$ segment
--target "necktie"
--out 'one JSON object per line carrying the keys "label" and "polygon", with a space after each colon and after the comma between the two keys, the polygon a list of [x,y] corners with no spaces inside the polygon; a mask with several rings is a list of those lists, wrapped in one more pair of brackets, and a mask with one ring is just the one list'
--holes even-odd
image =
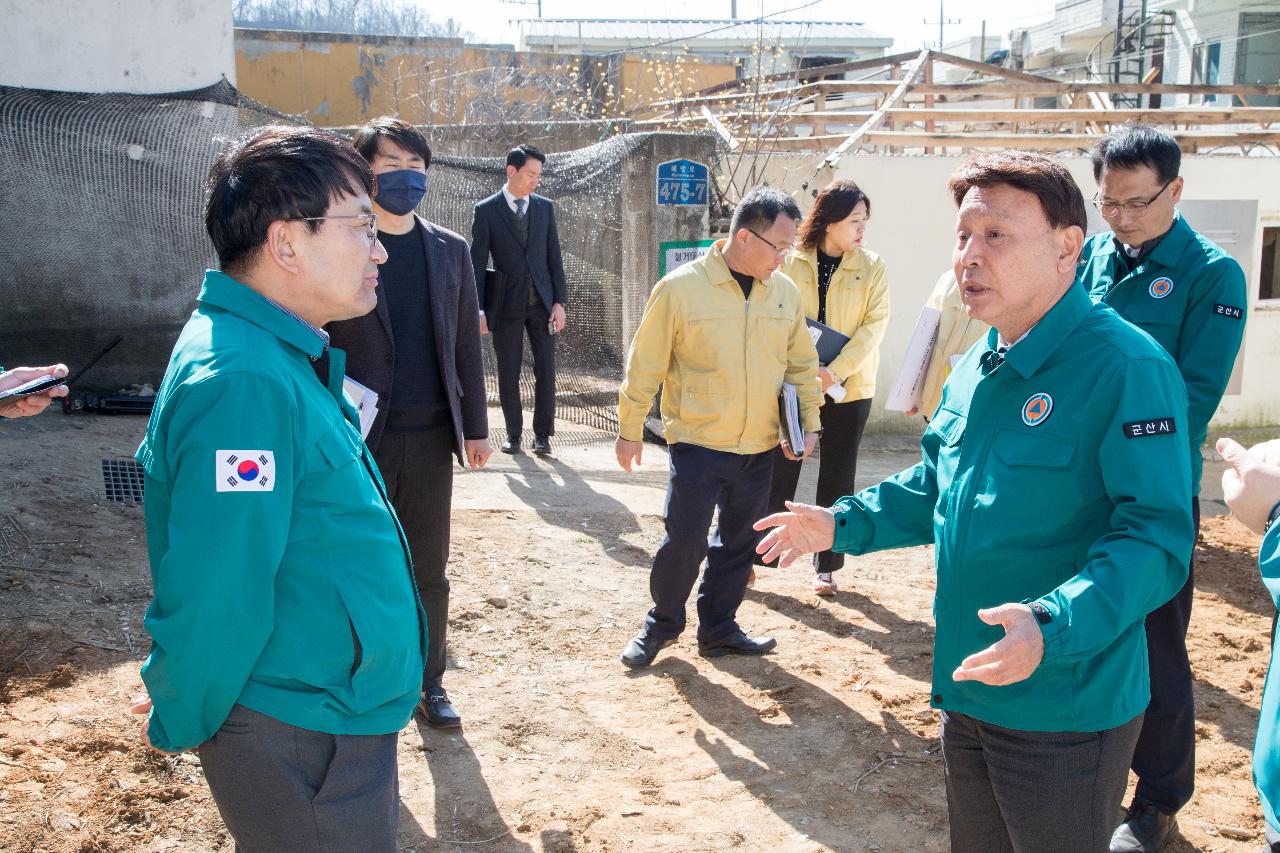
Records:
{"label": "necktie", "polygon": [[526,200],[522,198],[516,200],[516,212],[518,218],[523,218],[525,214],[525,208]]}

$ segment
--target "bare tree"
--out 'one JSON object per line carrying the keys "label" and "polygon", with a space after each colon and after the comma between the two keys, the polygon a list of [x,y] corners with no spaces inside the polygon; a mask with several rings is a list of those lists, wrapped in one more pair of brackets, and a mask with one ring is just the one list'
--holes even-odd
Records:
{"label": "bare tree", "polygon": [[470,37],[450,25],[437,24],[418,6],[403,0],[233,0],[233,21],[236,26],[275,29],[302,30],[387,35],[450,37]]}

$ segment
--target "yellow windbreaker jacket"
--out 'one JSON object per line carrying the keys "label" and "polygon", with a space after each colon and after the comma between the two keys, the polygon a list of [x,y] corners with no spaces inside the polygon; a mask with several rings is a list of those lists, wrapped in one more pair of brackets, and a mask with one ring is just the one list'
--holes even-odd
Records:
{"label": "yellow windbreaker jacket", "polygon": [[747,454],[766,452],[779,444],[778,396],[784,380],[797,386],[803,425],[807,432],[820,429],[817,354],[805,324],[801,294],[792,281],[779,270],[766,282],[756,281],[747,302],[722,255],[724,241],[718,241],[704,257],[679,267],[658,282],[651,294],[628,354],[624,379],[619,392],[620,437],[640,441],[646,415],[660,384],[663,388],[661,410],[668,443],[685,442],[720,451]]}
{"label": "yellow windbreaker jacket", "polygon": [[[884,273],[884,264],[879,255],[856,246],[844,255],[828,286],[826,305],[826,324],[851,339],[828,368],[843,384],[847,402],[873,397],[879,362],[879,350],[889,319],[890,299]],[[806,251],[797,249],[790,252],[781,270],[795,282],[803,297],[805,313],[816,321],[819,305],[816,247]]]}

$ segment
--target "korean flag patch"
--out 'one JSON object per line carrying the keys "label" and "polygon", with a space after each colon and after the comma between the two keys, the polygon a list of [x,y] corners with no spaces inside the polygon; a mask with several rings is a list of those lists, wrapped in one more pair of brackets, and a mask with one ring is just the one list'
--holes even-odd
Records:
{"label": "korean flag patch", "polygon": [[217,450],[215,464],[215,484],[217,492],[269,492],[274,490],[274,453],[270,450]]}

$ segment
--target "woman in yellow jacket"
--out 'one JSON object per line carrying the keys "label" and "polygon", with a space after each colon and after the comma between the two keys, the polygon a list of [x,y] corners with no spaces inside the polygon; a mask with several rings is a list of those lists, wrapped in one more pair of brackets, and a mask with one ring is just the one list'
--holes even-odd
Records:
{"label": "woman in yellow jacket", "polygon": [[[820,382],[825,393],[820,411],[822,429],[816,503],[828,507],[841,497],[853,493],[858,448],[869,415],[879,360],[879,350],[888,321],[890,304],[882,259],[860,246],[871,210],[869,198],[853,181],[839,180],[829,185],[818,194],[813,208],[799,228],[798,245],[787,257],[781,270],[796,283],[803,297],[806,315],[851,338],[836,358],[820,368]],[[769,513],[785,511],[784,501],[794,499],[802,462],[788,460],[779,449],[774,454]],[[831,596],[838,590],[832,573],[843,565],[844,555],[829,550],[816,555],[813,588],[818,595]]]}

